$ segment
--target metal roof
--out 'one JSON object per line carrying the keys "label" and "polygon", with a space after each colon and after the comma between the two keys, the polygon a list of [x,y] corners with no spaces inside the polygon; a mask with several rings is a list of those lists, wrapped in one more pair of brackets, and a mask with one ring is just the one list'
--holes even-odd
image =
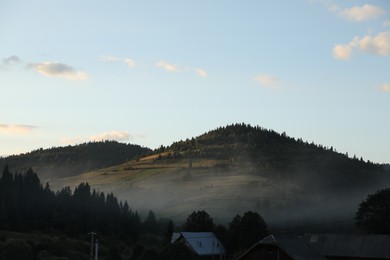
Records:
{"label": "metal roof", "polygon": [[225,249],[221,243],[212,232],[182,232],[178,233],[172,233],[171,244],[179,240],[183,239],[187,246],[193,250],[196,254],[200,256],[211,255],[219,255],[225,253]]}
{"label": "metal roof", "polygon": [[390,259],[390,235],[369,235],[347,234],[305,234],[303,239],[324,255],[327,256],[351,257],[362,258]]}
{"label": "metal roof", "polygon": [[268,236],[262,240],[258,242],[240,257],[237,259],[240,259],[250,252],[251,250],[255,250],[257,247],[261,247],[265,245],[269,245],[276,246],[283,251],[293,259],[298,260],[326,260],[321,254],[302,239],[294,235],[288,234],[274,234]]}

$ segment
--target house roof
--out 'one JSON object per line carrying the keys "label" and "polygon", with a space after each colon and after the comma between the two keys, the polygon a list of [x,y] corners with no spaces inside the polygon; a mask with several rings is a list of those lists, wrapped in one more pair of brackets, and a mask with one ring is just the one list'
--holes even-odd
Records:
{"label": "house roof", "polygon": [[362,258],[371,258],[390,259],[390,235],[369,235],[347,234],[305,234],[303,239],[315,248],[325,256],[340,256]]}
{"label": "house roof", "polygon": [[172,233],[171,244],[179,240],[183,239],[188,246],[197,254],[200,256],[211,255],[217,255],[224,254],[225,250],[222,244],[216,237],[213,232],[182,232],[178,233]]}
{"label": "house roof", "polygon": [[268,236],[262,240],[258,242],[239,258],[240,259],[252,250],[253,250],[257,247],[260,247],[264,245],[271,245],[279,247],[283,251],[292,258],[296,260],[325,260],[325,258],[316,250],[303,240],[298,237],[294,235],[288,234],[274,234]]}

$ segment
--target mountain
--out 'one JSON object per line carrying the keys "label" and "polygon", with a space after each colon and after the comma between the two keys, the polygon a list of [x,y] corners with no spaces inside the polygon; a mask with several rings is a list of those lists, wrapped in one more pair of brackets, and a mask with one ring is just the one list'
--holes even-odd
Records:
{"label": "mountain", "polygon": [[[236,124],[216,129],[192,139],[175,143],[164,150],[175,152],[180,152],[191,158],[216,158],[224,160],[224,166],[228,169],[238,171],[243,170],[242,165],[251,165],[251,170],[259,174],[271,174],[275,177],[299,179],[312,184],[314,189],[322,188],[328,184],[328,188],[342,190],[369,187],[381,181],[383,177],[387,176],[387,166],[372,163],[361,158],[349,158],[347,154],[338,153],[332,147],[328,148],[312,143],[304,142],[301,138],[297,139],[289,137],[284,133],[280,134],[272,130],[265,129],[258,126],[254,127],[244,124]],[[320,187],[315,185],[320,183]]]}
{"label": "mountain", "polygon": [[10,157],[0,158],[0,167],[2,170],[7,163],[9,168],[16,172],[25,172],[28,168],[32,168],[39,173],[39,177],[43,181],[51,180],[64,177],[75,176],[85,172],[93,170],[120,164],[152,151],[150,149],[142,147],[138,145],[119,143],[115,141],[106,141],[102,142],[90,142],[72,146],[60,147],[56,147],[48,149],[39,149],[25,154],[9,156]]}
{"label": "mountain", "polygon": [[52,180],[51,185],[54,189],[69,185],[74,186],[81,182],[87,182],[102,191],[109,192],[113,191],[122,199],[128,201],[132,208],[139,210],[153,210],[164,216],[182,220],[194,210],[206,210],[219,221],[228,221],[232,215],[240,214],[248,210],[261,212],[268,223],[276,225],[283,224],[296,225],[337,221],[341,219],[348,219],[351,225],[359,203],[369,194],[381,188],[390,186],[390,172],[387,167],[357,158],[352,158],[337,152],[331,147],[324,147],[266,129],[243,124],[233,124],[213,130],[193,138],[176,142],[167,147],[161,147],[148,155],[114,166],[92,171],[76,176]]}

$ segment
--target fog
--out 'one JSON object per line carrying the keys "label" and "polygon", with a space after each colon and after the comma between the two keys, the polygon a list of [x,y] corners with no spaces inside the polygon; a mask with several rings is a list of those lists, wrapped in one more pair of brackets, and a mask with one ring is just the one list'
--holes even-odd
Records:
{"label": "fog", "polygon": [[223,224],[228,224],[236,214],[242,214],[247,211],[258,211],[272,230],[295,230],[302,231],[323,230],[332,231],[336,229],[344,228],[353,233],[354,215],[358,208],[360,202],[366,198],[368,194],[386,186],[388,182],[383,180],[367,187],[339,187],[333,188],[321,180],[306,178],[307,174],[293,173],[290,177],[278,176],[274,173],[245,170],[230,170],[215,168],[195,167],[191,169],[181,168],[165,169],[161,171],[148,169],[138,170],[130,168],[126,170],[110,169],[89,173],[74,177],[60,179],[52,183],[52,189],[58,189],[66,185],[76,186],[79,182],[89,182],[91,186],[97,190],[105,192],[113,192],[122,201],[127,200],[132,210],[139,212],[141,216],[152,210],[160,217],[172,218],[176,224],[183,223],[188,215],[197,210],[204,210],[210,214],[216,223]]}

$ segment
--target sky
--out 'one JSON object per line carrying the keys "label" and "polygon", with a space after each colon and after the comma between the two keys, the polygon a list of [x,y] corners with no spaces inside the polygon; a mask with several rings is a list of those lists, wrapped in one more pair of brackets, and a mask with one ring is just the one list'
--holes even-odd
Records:
{"label": "sky", "polygon": [[256,125],[324,146],[378,163],[390,163],[390,0],[361,1],[357,0],[298,0],[294,1],[222,0],[148,0],[144,1],[126,0],[104,1],[98,0],[0,0],[0,156],[29,152],[36,149],[72,145],[90,141],[111,140],[141,145],[152,149],[197,136],[221,126],[236,123]]}

